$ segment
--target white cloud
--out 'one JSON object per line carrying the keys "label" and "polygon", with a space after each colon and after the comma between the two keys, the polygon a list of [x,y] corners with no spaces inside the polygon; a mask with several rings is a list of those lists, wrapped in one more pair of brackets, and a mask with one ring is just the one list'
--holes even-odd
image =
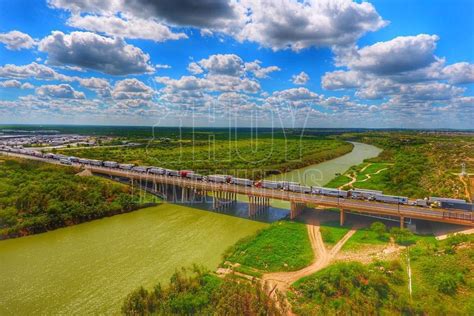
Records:
{"label": "white cloud", "polygon": [[168,40],[175,40],[187,38],[187,35],[183,33],[173,33],[168,26],[153,20],[149,20],[138,18],[128,18],[128,19],[115,16],[106,16],[88,15],[84,16],[78,15],[74,15],[68,19],[67,24],[73,27],[89,31],[104,33],[107,35],[132,39],[140,39],[151,40],[157,42],[162,42]]}
{"label": "white cloud", "polygon": [[205,59],[200,60],[199,64],[202,68],[207,70],[211,74],[223,75],[234,76],[239,76],[243,74],[244,68],[244,64],[242,59],[238,56],[234,54],[215,54],[217,55],[212,55]]}
{"label": "white cloud", "polygon": [[134,78],[126,79],[116,82],[116,83],[112,92],[112,97],[115,99],[125,100],[126,99],[139,99],[150,100],[154,94],[154,90],[140,81]]}
{"label": "white cloud", "polygon": [[60,84],[58,85],[44,85],[36,88],[36,94],[41,97],[61,98],[68,99],[85,99],[85,96],[83,92],[76,91],[75,89],[68,84]]}
{"label": "white cloud", "polygon": [[279,1],[267,0],[249,0],[242,3],[250,9],[245,27],[236,37],[241,40],[247,40],[259,43],[263,46],[272,48],[274,50],[289,48],[297,51],[312,46],[331,46],[335,45],[344,46],[352,44],[366,32],[377,30],[386,25],[373,6],[367,2],[358,3],[350,0],[311,0],[302,2],[293,0],[283,0]]}
{"label": "white cloud", "polygon": [[361,49],[351,51],[345,55],[338,57],[338,64],[348,67],[353,70],[363,71],[381,75],[387,75],[413,71],[428,66],[436,60],[433,53],[436,47],[436,43],[440,37],[434,35],[420,34],[416,36],[401,36],[385,42],[379,42],[373,45],[364,47]]}
{"label": "white cloud", "polygon": [[[202,34],[222,33],[232,36],[240,41],[251,41],[276,50],[289,48],[297,50],[312,46],[345,46],[355,43],[364,33],[377,30],[387,24],[379,15],[373,6],[367,2],[358,3],[351,0],[308,0],[303,2],[295,0],[282,0],[278,1],[268,0],[186,0],[162,1],[132,0],[128,1],[114,0],[107,1],[87,0],[68,1],[64,0],[48,0],[51,7],[68,10],[76,15],[83,13],[99,14],[106,17],[107,23],[106,29],[110,29],[110,25],[122,25],[124,30],[136,28],[122,24],[140,19],[149,23],[156,23],[163,24],[169,27],[194,27],[200,29]],[[103,26],[105,22],[93,21],[100,18],[89,18],[85,26],[78,22],[72,23],[87,29],[100,30],[99,25]],[[117,14],[121,14],[127,18],[127,22],[118,21]],[[165,37],[171,36],[168,32]]]}
{"label": "white cloud", "polygon": [[355,88],[361,86],[363,80],[363,76],[361,73],[353,71],[334,71],[332,72],[328,72],[323,75],[321,82],[324,89],[333,90],[346,89]]}
{"label": "white cloud", "polygon": [[445,67],[442,71],[444,75],[446,75],[449,81],[454,84],[458,84],[473,83],[474,81],[474,65],[466,62],[461,62],[459,63],[453,64]]}
{"label": "white cloud", "polygon": [[19,65],[9,64],[0,67],[0,78],[12,78],[17,79],[34,78],[40,80],[53,80],[72,81],[73,79],[72,77],[66,76],[58,73],[51,68],[44,65],[33,62],[33,63],[25,65]]}
{"label": "white cloud", "polygon": [[48,63],[55,65],[71,65],[98,71],[113,75],[117,75],[140,74],[155,71],[150,62],[150,57],[139,48],[128,44],[119,38],[109,38],[88,32],[73,32],[69,35],[59,31],[53,31],[52,35],[48,36],[42,40],[39,45],[39,50],[48,53]]}
{"label": "white cloud", "polygon": [[256,78],[267,78],[270,73],[282,70],[277,66],[275,66],[261,67],[261,62],[260,60],[256,60],[252,62],[245,63],[245,70],[251,72],[255,75]]}
{"label": "white cloud", "polygon": [[203,73],[204,71],[199,64],[195,62],[191,62],[188,66],[187,69],[189,72],[195,75]]}
{"label": "white cloud", "polygon": [[309,75],[303,71],[296,75],[293,75],[292,77],[292,81],[294,84],[301,85],[305,85],[310,79]]}
{"label": "white cloud", "polygon": [[5,88],[20,88],[21,86],[21,82],[17,80],[8,80],[4,81],[0,81],[0,87]]}
{"label": "white cloud", "polygon": [[35,86],[33,84],[26,82],[21,85],[21,89],[34,89]]}
{"label": "white cloud", "polygon": [[35,40],[29,36],[29,35],[16,30],[5,33],[0,33],[0,42],[6,44],[7,49],[11,50],[15,50],[28,49],[33,48],[36,44]]}
{"label": "white cloud", "polygon": [[155,67],[157,69],[171,69],[172,67],[170,65],[164,64],[156,64]]}

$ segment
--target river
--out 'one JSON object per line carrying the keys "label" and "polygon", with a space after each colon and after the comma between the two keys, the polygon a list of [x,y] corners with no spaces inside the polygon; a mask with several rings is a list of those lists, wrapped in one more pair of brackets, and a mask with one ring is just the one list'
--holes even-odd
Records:
{"label": "river", "polygon": [[[235,209],[223,214],[178,205],[166,204],[36,235],[8,240],[0,241],[0,315],[50,315],[119,314],[121,304],[128,293],[140,286],[150,287],[159,282],[166,282],[176,268],[197,263],[214,270],[221,260],[222,253],[238,240],[266,226],[270,222],[286,215],[285,205],[272,203],[272,210],[257,221],[240,218],[246,214],[246,204],[238,203]],[[380,150],[370,145],[355,143],[353,151],[336,159],[281,175],[280,178],[298,180],[297,175],[302,182],[311,180],[323,185],[332,179],[337,172],[341,173],[351,166],[360,163],[366,158],[377,156]]]}

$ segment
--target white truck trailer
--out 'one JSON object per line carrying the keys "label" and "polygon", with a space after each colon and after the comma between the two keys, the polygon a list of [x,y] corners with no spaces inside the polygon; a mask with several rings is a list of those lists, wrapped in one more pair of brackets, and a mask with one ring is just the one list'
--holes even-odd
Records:
{"label": "white truck trailer", "polygon": [[249,179],[241,178],[232,178],[231,183],[234,184],[244,186],[251,186],[253,185],[253,181]]}
{"label": "white truck trailer", "polygon": [[385,195],[377,195],[373,198],[377,201],[380,202],[396,204],[407,204],[408,202],[408,197],[399,196]]}
{"label": "white truck trailer", "polygon": [[112,168],[116,168],[118,167],[118,163],[113,161],[104,161],[103,164],[105,167]]}

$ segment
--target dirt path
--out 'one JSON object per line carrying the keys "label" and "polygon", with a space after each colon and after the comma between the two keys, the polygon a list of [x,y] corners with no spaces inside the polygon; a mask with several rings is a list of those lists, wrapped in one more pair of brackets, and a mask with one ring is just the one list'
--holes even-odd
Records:
{"label": "dirt path", "polygon": [[291,284],[304,277],[312,274],[328,266],[345,243],[356,231],[355,227],[352,229],[329,251],[327,250],[321,237],[319,222],[314,220],[307,224],[308,235],[311,243],[315,258],[314,262],[310,265],[298,271],[267,273],[262,276],[262,281],[267,284],[271,290],[270,295],[278,288],[279,293],[286,293]]}
{"label": "dirt path", "polygon": [[354,173],[353,174],[347,175],[345,175],[345,176],[350,178],[351,180],[351,181],[342,185],[338,187],[338,189],[342,189],[347,186],[350,186],[351,187],[353,183],[354,183],[358,180],[357,179]]}
{"label": "dirt path", "polygon": [[368,167],[372,165],[372,163],[369,163],[361,169],[360,172],[364,172]]}
{"label": "dirt path", "polygon": [[465,195],[469,202],[473,201],[471,199],[471,192],[469,191],[469,187],[468,183],[467,183],[462,175],[459,175],[459,178],[461,182],[462,182],[464,187]]}

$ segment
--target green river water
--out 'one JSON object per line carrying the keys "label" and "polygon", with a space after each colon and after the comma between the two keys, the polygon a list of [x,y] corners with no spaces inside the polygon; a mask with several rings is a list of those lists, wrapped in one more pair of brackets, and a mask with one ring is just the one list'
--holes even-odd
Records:
{"label": "green river water", "polygon": [[[237,217],[246,215],[246,206],[240,203],[232,216],[178,205],[165,204],[158,206],[32,236],[0,241],[0,315],[119,315],[121,303],[128,293],[140,286],[150,287],[158,282],[166,282],[176,268],[198,263],[214,270],[221,260],[222,253],[238,240],[253,233],[267,225],[264,221],[271,221],[284,216],[284,212],[274,209],[259,222]],[[342,172],[366,158],[377,156],[380,150],[373,146],[356,143],[353,152],[324,163],[308,167],[302,170],[317,170],[318,177],[323,176],[318,183],[327,183],[338,172]],[[293,181],[296,175],[300,175],[301,183],[313,178],[301,175],[301,171],[295,171],[282,176]],[[279,204],[275,207],[286,207]]]}

